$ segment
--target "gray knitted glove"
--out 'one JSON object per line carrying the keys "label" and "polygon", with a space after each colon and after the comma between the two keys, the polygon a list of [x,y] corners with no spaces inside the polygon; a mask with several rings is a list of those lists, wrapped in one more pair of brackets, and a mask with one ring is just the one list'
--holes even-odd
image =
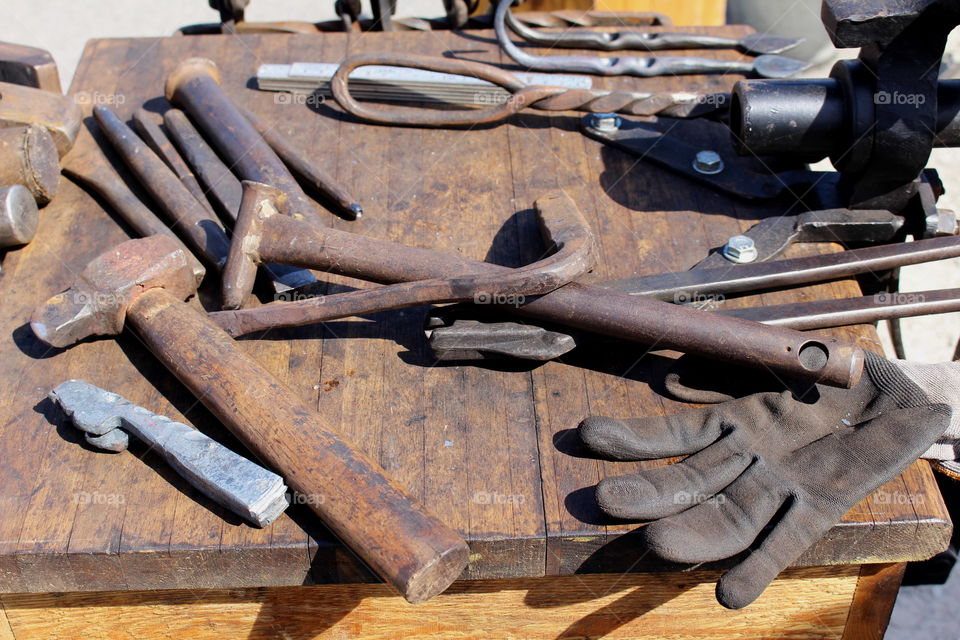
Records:
{"label": "gray knitted glove", "polygon": [[[716,598],[726,607],[739,608],[750,604],[782,570],[792,563],[863,498],[899,474],[922,454],[955,460],[960,432],[960,364],[925,365],[894,362],[868,353],[863,380],[852,390],[817,386],[807,388],[800,397],[790,392],[765,392],[670,416],[628,420],[592,417],[580,423],[579,436],[591,451],[613,460],[646,460],[688,455],[682,462],[658,469],[602,480],[595,492],[602,511],[620,519],[654,521],[644,528],[644,540],[652,551],[666,560],[681,563],[699,563],[726,559],[754,546],[751,553],[719,579]],[[762,530],[770,524],[770,532],[756,544]]]}

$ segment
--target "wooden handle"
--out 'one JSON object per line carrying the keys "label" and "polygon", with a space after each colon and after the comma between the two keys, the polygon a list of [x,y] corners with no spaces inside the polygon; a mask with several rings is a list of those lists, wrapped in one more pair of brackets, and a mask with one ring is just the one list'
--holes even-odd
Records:
{"label": "wooden handle", "polygon": [[467,562],[468,548],[461,536],[420,507],[408,493],[392,481],[375,462],[343,438],[260,365],[237,347],[236,343],[205,316],[162,289],[152,289],[141,294],[128,308],[127,319],[157,358],[259,458],[283,477],[291,488],[300,493],[328,527],[368,565],[413,604],[424,601],[441,592],[460,575]]}

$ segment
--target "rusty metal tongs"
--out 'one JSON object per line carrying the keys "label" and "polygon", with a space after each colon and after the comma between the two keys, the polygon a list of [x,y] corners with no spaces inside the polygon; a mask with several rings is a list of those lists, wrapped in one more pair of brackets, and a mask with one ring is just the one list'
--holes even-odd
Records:
{"label": "rusty metal tongs", "polygon": [[783,53],[802,43],[804,38],[792,38],[756,33],[737,38],[691,33],[636,31],[609,32],[565,29],[561,31],[541,31],[516,18],[508,9],[505,14],[505,24],[516,34],[528,42],[556,48],[587,49],[610,51],[631,49],[653,51],[684,49],[737,49],[745,53],[758,55]]}
{"label": "rusty metal tongs", "polygon": [[[785,78],[800,72],[808,66],[805,62],[779,55],[765,53],[751,60],[724,60],[687,56],[629,57],[609,58],[586,56],[536,56],[528,54],[514,44],[507,33],[506,22],[512,0],[500,0],[494,18],[494,27],[500,47],[516,62],[531,70],[592,74],[608,76],[627,75],[642,77],[711,73],[745,73],[767,78]],[[541,36],[534,31],[522,29],[514,20],[510,27],[526,39],[529,34],[534,37],[533,42],[541,41],[552,46],[614,50],[631,48],[658,50],[686,44],[695,44],[695,40],[674,38],[674,45],[669,37],[661,39],[636,37],[643,34],[564,34],[556,38]],[[725,41],[724,46],[729,47],[732,41]],[[566,44],[556,44],[557,40]]]}
{"label": "rusty metal tongs", "polygon": [[[429,127],[465,126],[498,123],[526,108],[548,111],[578,111],[596,113],[620,113],[639,116],[660,116],[680,118],[693,118],[718,114],[729,104],[730,94],[721,92],[714,93],[675,91],[650,92],[610,91],[539,85],[528,85],[507,70],[474,61],[401,53],[356,54],[343,61],[330,81],[331,91],[338,104],[347,112],[366,121],[382,124]],[[354,70],[364,66],[382,66],[405,67],[478,78],[506,89],[510,94],[507,100],[488,108],[457,110],[445,110],[408,107],[375,108],[358,102],[350,93],[348,78]]]}
{"label": "rusty metal tongs", "polygon": [[[505,297],[543,295],[563,286],[592,268],[596,259],[595,240],[585,220],[569,196],[559,193],[538,199],[536,206],[539,225],[547,250],[554,252],[535,263],[505,272],[452,274],[448,277],[413,281],[325,296],[321,299],[310,299],[269,304],[255,309],[216,312],[211,316],[233,336],[279,325],[288,326],[362,315],[382,311],[436,303],[465,301],[494,303]],[[284,192],[267,185],[244,181],[244,195],[231,249],[223,277],[225,299],[228,292],[234,292],[239,300],[252,288],[259,255],[269,241],[269,222],[283,206]]]}

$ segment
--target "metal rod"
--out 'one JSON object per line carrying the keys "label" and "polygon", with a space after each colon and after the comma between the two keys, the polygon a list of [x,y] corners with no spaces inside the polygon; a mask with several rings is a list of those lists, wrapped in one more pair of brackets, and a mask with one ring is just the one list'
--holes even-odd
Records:
{"label": "metal rod", "polygon": [[[846,387],[854,385],[862,372],[863,352],[858,346],[825,336],[814,336],[719,315],[707,324],[698,311],[671,304],[575,283],[507,309],[513,312],[601,334],[706,356],[757,368],[768,368],[802,379]],[[309,267],[383,283],[450,277],[458,274],[509,273],[509,268],[312,225],[284,216],[273,216],[264,220],[263,237],[257,253],[263,260]],[[296,324],[309,324],[311,309],[322,317],[322,298],[294,302],[269,304],[262,307],[213,317],[229,331],[240,314],[247,320],[262,327],[285,326],[290,314],[297,314]],[[294,247],[288,240],[294,236],[299,240]]]}
{"label": "metal rod", "polygon": [[213,209],[196,177],[154,119],[153,115],[141,108],[136,111],[133,116],[134,126],[141,137],[170,168],[177,176],[185,186],[203,206],[213,212]]}
{"label": "metal rod", "polygon": [[729,294],[774,289],[837,279],[865,273],[888,271],[898,267],[960,257],[960,237],[950,236],[845,251],[824,255],[718,268],[703,269],[655,275],[603,283],[600,287],[633,295],[674,302],[681,296],[687,299],[703,298]]}
{"label": "metal rod", "polygon": [[172,239],[187,255],[199,284],[205,276],[205,268],[183,241],[132,192],[118,172],[103,154],[99,146],[86,144],[72,149],[62,160],[62,171],[68,177],[103,198],[119,217],[140,237],[147,237],[153,235],[164,235]]}
{"label": "metal rod", "polygon": [[171,109],[164,113],[164,122],[170,132],[172,139],[211,197],[211,202],[223,220],[233,223],[236,221],[242,196],[242,188],[239,180],[221,160],[200,134],[182,111],[178,109]]}
{"label": "metal rod", "polygon": [[191,248],[209,264],[220,269],[225,262],[230,244],[222,225],[212,212],[203,206],[168,167],[114,112],[104,105],[96,105],[93,112],[100,128],[127,165],[161,208],[165,211],[175,232],[182,235]]}
{"label": "metal rod", "polygon": [[820,329],[861,324],[871,324],[879,321],[927,315],[950,313],[960,311],[960,289],[948,289],[909,293],[895,292],[855,298],[827,300],[737,309],[725,309],[712,312],[728,316],[747,319],[773,326],[787,327],[798,330]]}
{"label": "metal rod", "polygon": [[241,105],[237,105],[238,110],[248,119],[257,131],[287,166],[292,171],[329,199],[334,206],[335,213],[349,220],[355,220],[362,216],[362,207],[350,193],[331,176],[314,164],[308,161],[302,150],[296,148],[294,144],[273,127],[267,125],[254,114]]}
{"label": "metal rod", "polygon": [[323,221],[317,206],[305,193],[275,153],[222,89],[218,69],[213,61],[202,58],[191,58],[180,64],[167,78],[166,98],[189,114],[234,171],[244,179],[271,185],[285,192],[294,216],[322,226]]}

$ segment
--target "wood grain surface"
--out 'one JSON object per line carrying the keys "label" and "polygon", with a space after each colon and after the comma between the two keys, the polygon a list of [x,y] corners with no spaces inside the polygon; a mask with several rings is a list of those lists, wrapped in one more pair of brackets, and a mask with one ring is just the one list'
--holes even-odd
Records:
{"label": "wood grain surface", "polygon": [[[113,592],[57,594],[21,594],[0,596],[9,627],[9,637],[18,640],[45,640],[51,638],[109,638],[117,640],[161,640],[170,638],[263,640],[279,638],[290,640],[361,638],[368,640],[431,638],[469,640],[546,638],[580,640],[585,638],[699,640],[719,638],[837,640],[843,636],[850,605],[857,592],[859,567],[791,569],[775,582],[757,602],[741,611],[726,610],[715,602],[713,582],[717,573],[697,572],[660,575],[581,576],[457,582],[445,593],[422,605],[411,606],[382,585],[352,585],[195,591]],[[0,640],[5,640],[3,627],[0,623]]]}
{"label": "wood grain surface", "polygon": [[[366,215],[354,223],[327,216],[330,226],[512,266],[533,262],[543,253],[531,204],[546,191],[560,188],[574,198],[600,240],[600,264],[586,279],[600,280],[689,268],[711,249],[778,209],[737,202],[586,138],[578,132],[579,116],[527,112],[500,126],[462,130],[423,130],[370,126],[344,116],[333,104],[256,91],[253,77],[260,62],[337,61],[350,51],[409,51],[501,62],[490,32],[464,32],[184,37],[90,41],[71,88],[86,104],[109,103],[127,120],[140,105],[158,113],[170,107],[161,96],[165,75],[187,56],[209,56],[221,66],[227,93],[302,146],[313,161],[358,195]],[[574,428],[586,415],[640,416],[682,410],[656,391],[672,355],[645,346],[599,343],[544,365],[442,366],[431,357],[422,334],[423,308],[249,336],[240,344],[443,520],[464,534],[472,549],[466,580],[575,573],[673,570],[646,556],[626,527],[603,521],[592,502],[591,489],[603,476],[630,472],[644,465],[602,462],[577,455]],[[127,231],[100,202],[67,180],[55,201],[41,212],[41,228],[33,244],[5,256],[0,282],[0,359],[5,391],[0,398],[0,591],[11,592],[254,587],[372,581],[369,572],[335,541],[304,505],[294,506],[269,529],[250,529],[194,491],[143,447],[115,455],[90,450],[45,395],[65,378],[83,378],[174,419],[186,420],[228,445],[243,450],[128,331],[117,340],[89,341],[63,351],[46,349],[25,325],[34,307],[69,284],[91,258],[127,237]],[[891,562],[928,557],[944,548],[951,526],[928,465],[920,462],[861,504],[800,560],[804,564]],[[726,89],[735,77],[594,80],[595,87]],[[841,282],[747,299],[751,304],[858,295],[855,283]],[[724,133],[701,123],[677,123],[673,133],[717,150],[729,147]],[[862,327],[835,332],[878,349],[873,329]],[[332,277],[321,292],[366,285]],[[86,129],[76,145],[97,144]],[[805,245],[792,255],[831,249]],[[705,29],[738,36],[742,28]],[[208,303],[216,292],[209,287],[201,297]]]}

